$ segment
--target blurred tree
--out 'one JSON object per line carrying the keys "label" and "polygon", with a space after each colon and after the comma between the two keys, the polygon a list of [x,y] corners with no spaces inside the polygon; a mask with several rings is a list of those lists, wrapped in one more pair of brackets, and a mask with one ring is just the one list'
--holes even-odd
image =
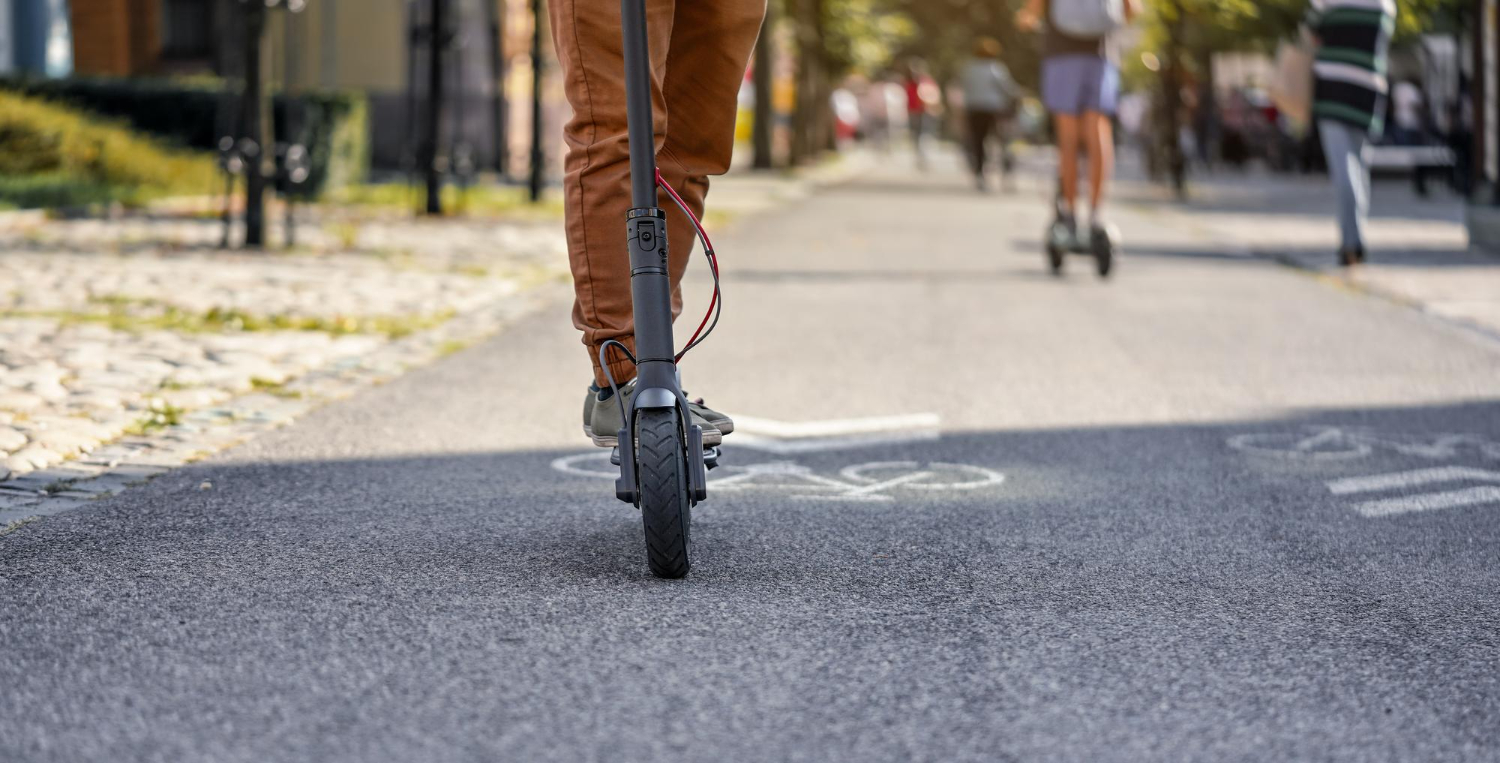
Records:
{"label": "blurred tree", "polygon": [[[1180,12],[1183,23],[1183,43],[1201,63],[1205,53],[1237,51],[1272,51],[1280,41],[1293,37],[1308,8],[1308,0],[1147,0],[1142,49],[1158,52],[1167,51],[1170,29]],[[1397,0],[1397,41],[1450,25],[1459,10],[1468,6],[1469,0]]]}
{"label": "blurred tree", "polygon": [[[1272,52],[1281,41],[1293,38],[1306,15],[1309,0],[1146,0],[1140,49],[1126,62],[1127,81],[1139,81],[1146,68],[1141,65],[1142,54],[1151,53],[1150,60],[1159,60],[1162,92],[1161,113],[1168,126],[1165,136],[1175,135],[1186,119],[1197,134],[1199,146],[1209,152],[1217,131],[1218,114],[1212,59],[1217,52]],[[1396,41],[1448,26],[1469,0],[1396,0],[1398,9]],[[1175,141],[1168,137],[1173,185],[1183,194],[1183,160]]]}
{"label": "blurred tree", "polygon": [[796,84],[796,106],[793,114],[790,157],[793,164],[807,163],[822,151],[828,141],[825,133],[831,126],[829,95],[831,91],[831,75],[823,39],[826,0],[784,0],[788,6],[786,16],[794,26],[797,65]]}
{"label": "blurred tree", "polygon": [[916,31],[899,51],[902,55],[920,57],[926,60],[934,77],[946,83],[956,76],[962,63],[971,53],[975,38],[983,36],[992,37],[1000,41],[1004,49],[1003,58],[1019,82],[1035,84],[1039,68],[1040,50],[1039,36],[1020,31],[1014,26],[1014,16],[1025,0],[880,0],[880,5],[905,17]]}
{"label": "blurred tree", "polygon": [[823,151],[833,147],[834,136],[830,97],[835,86],[850,74],[877,75],[889,70],[896,55],[918,32],[905,13],[890,0],[778,0],[770,12],[791,27],[796,63],[796,108],[794,112],[791,159],[794,164],[810,161]]}
{"label": "blurred tree", "polygon": [[775,121],[773,100],[776,52],[773,35],[777,18],[775,4],[769,4],[756,46],[752,65],[755,100],[753,123],[753,166],[757,169],[771,169],[775,164],[773,140]]}

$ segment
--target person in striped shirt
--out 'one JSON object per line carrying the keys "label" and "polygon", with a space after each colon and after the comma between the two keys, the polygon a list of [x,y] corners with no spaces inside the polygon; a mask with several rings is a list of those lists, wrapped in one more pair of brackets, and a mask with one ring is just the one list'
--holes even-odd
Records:
{"label": "person in striped shirt", "polygon": [[1307,25],[1318,45],[1314,66],[1315,83],[1313,109],[1337,198],[1341,241],[1339,264],[1350,266],[1365,260],[1365,231],[1370,195],[1370,174],[1363,155],[1366,144],[1380,137],[1389,89],[1387,74],[1389,48],[1397,11],[1394,0],[1311,0]]}

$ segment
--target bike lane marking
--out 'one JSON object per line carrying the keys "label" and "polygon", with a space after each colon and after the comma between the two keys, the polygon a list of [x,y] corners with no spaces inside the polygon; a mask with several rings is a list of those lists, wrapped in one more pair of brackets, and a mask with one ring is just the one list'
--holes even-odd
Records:
{"label": "bike lane marking", "polygon": [[[933,462],[927,465],[929,469],[945,468],[979,474],[980,478],[971,482],[938,484],[912,484],[908,486],[917,489],[939,490],[952,489],[966,490],[1001,484],[1006,479],[1004,474],[987,468],[972,465],[943,462]],[[865,476],[864,472],[882,469],[917,469],[920,465],[912,460],[898,462],[875,462],[849,466],[842,469],[839,474],[852,482],[874,482],[875,478]]]}
{"label": "bike lane marking", "polygon": [[[913,461],[893,462],[873,462],[846,466],[840,472],[844,480],[818,474],[809,467],[790,461],[777,461],[767,463],[722,467],[721,476],[709,475],[709,489],[736,492],[755,489],[797,491],[790,497],[824,500],[841,500],[875,502],[891,502],[896,498],[888,492],[899,489],[942,490],[969,490],[1003,483],[1006,476],[993,470],[973,465],[934,462],[924,467]],[[588,452],[555,458],[550,464],[554,470],[567,474],[598,479],[613,479],[619,475],[608,463],[608,452]],[[923,482],[942,475],[945,470],[960,472],[971,478],[963,482]],[[880,478],[868,476],[867,471],[906,469],[908,473]]]}
{"label": "bike lane marking", "polygon": [[[1286,459],[1341,460],[1357,459],[1371,454],[1373,450],[1368,444],[1350,442],[1345,432],[1335,427],[1330,427],[1317,434],[1306,436],[1296,434],[1255,432],[1232,436],[1226,442],[1230,448],[1252,455]],[[1322,446],[1335,449],[1319,450]],[[1290,447],[1277,447],[1281,445],[1290,445]]]}
{"label": "bike lane marking", "polygon": [[[1403,456],[1433,460],[1458,458],[1468,454],[1488,459],[1500,458],[1500,445],[1481,435],[1444,433],[1421,435],[1383,433],[1368,429],[1331,426],[1310,426],[1297,433],[1256,432],[1232,436],[1226,440],[1226,445],[1247,455],[1316,461],[1357,459],[1372,455],[1377,448]],[[1334,479],[1323,483],[1334,496],[1355,496],[1382,492],[1409,491],[1447,483],[1478,482],[1500,483],[1500,471],[1457,465],[1440,466]],[[1357,502],[1350,507],[1364,518],[1377,518],[1402,514],[1500,503],[1500,486],[1486,485],[1454,489],[1440,489]]]}
{"label": "bike lane marking", "polygon": [[1342,495],[1414,487],[1437,483],[1471,480],[1500,482],[1500,472],[1468,467],[1447,466],[1334,480],[1327,483],[1329,490],[1336,495]]}
{"label": "bike lane marking", "polygon": [[1355,510],[1363,516],[1372,518],[1412,512],[1457,508],[1495,503],[1500,503],[1500,487],[1486,486],[1461,490],[1440,492],[1363,502],[1356,505]]}
{"label": "bike lane marking", "polygon": [[874,484],[851,488],[842,493],[834,495],[812,496],[806,496],[810,498],[840,500],[874,500],[889,501],[894,500],[893,496],[879,494],[884,491],[933,476],[931,472],[923,471],[905,475]]}
{"label": "bike lane marking", "polygon": [[[1447,466],[1333,480],[1327,483],[1328,489],[1335,495],[1352,495],[1414,488],[1436,484],[1471,481],[1500,482],[1500,472],[1467,467]],[[1456,490],[1446,490],[1360,502],[1353,508],[1364,517],[1380,517],[1413,512],[1465,507],[1500,502],[1500,486],[1485,486]]]}

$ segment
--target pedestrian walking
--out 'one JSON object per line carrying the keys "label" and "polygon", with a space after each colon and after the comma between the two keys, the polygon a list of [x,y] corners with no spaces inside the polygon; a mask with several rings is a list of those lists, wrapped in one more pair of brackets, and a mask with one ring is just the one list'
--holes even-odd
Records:
{"label": "pedestrian walking", "polygon": [[918,58],[907,60],[903,87],[906,95],[908,128],[912,141],[917,168],[925,170],[927,165],[925,148],[927,134],[932,128],[941,109],[941,91],[936,81],[928,72],[925,62]]}
{"label": "pedestrian walking", "polygon": [[1411,80],[1402,80],[1393,84],[1391,91],[1391,102],[1392,140],[1397,145],[1408,146],[1421,145],[1424,141],[1425,121],[1423,114],[1426,100],[1419,85]]}
{"label": "pedestrian walking", "polygon": [[1008,140],[1010,123],[1014,118],[1022,94],[1008,69],[1000,59],[1002,48],[996,39],[985,37],[976,41],[972,58],[963,66],[960,82],[964,103],[970,164],[978,190],[987,191],[986,179],[988,142],[997,134],[1000,142],[1000,163],[1003,180],[1011,176],[1013,162]]}
{"label": "pedestrian walking", "polygon": [[1367,145],[1382,134],[1389,89],[1387,74],[1389,48],[1397,12],[1394,0],[1311,0],[1306,25],[1318,48],[1314,63],[1314,113],[1337,200],[1340,235],[1339,264],[1348,267],[1366,259],[1366,225],[1370,200],[1370,171],[1363,154]]}

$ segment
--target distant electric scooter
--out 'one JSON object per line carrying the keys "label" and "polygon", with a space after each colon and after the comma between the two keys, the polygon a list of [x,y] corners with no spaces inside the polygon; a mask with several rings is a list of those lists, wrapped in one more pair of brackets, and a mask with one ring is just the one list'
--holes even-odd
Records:
{"label": "distant electric scooter", "polygon": [[[626,246],[630,260],[636,354],[613,339],[600,347],[599,356],[616,399],[622,399],[605,357],[612,346],[631,360],[637,368],[636,391],[622,417],[617,446],[610,460],[621,469],[616,484],[616,497],[641,509],[648,565],[653,574],[666,578],[683,578],[689,570],[691,508],[707,498],[706,471],[718,462],[718,448],[704,450],[702,429],[692,423],[688,402],[681,389],[677,362],[708,335],[702,331],[712,315],[714,324],[722,307],[716,258],[702,226],[675,191],[660,177],[655,156],[650,64],[645,0],[621,0],[632,202],[626,221]],[[682,351],[674,351],[666,215],[659,205],[658,187],[665,190],[696,227],[713,272],[715,291],[709,314]]]}
{"label": "distant electric scooter", "polygon": [[1080,232],[1075,224],[1071,230],[1064,222],[1065,210],[1060,189],[1055,198],[1055,212],[1054,217],[1045,234],[1047,256],[1050,269],[1053,275],[1062,275],[1067,254],[1091,255],[1094,259],[1099,277],[1108,278],[1112,272],[1117,258],[1120,236],[1117,228],[1110,224]]}

